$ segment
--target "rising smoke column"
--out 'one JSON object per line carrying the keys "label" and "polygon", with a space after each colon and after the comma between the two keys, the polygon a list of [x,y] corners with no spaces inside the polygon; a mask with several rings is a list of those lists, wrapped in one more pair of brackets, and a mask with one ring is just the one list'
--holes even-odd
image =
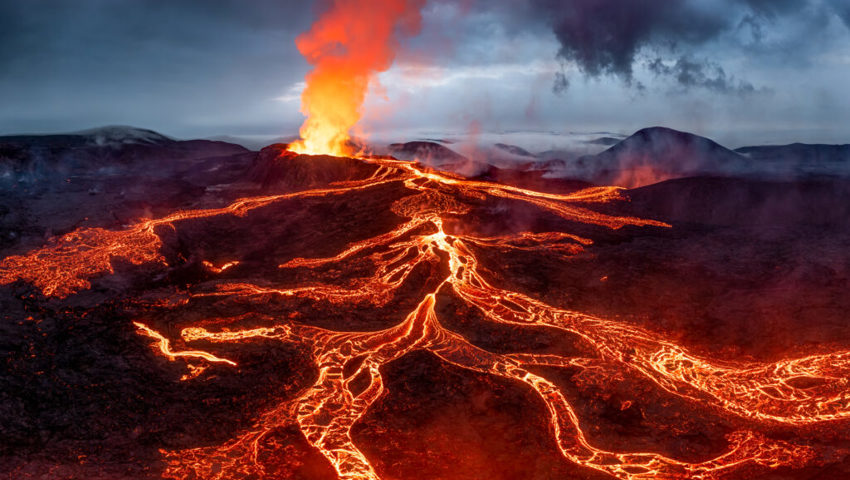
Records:
{"label": "rising smoke column", "polygon": [[302,94],[301,112],[308,117],[300,129],[301,139],[290,145],[290,150],[298,153],[349,156],[354,153],[348,143],[350,130],[361,118],[361,110],[370,82],[376,74],[387,70],[393,62],[400,37],[418,34],[421,24],[421,9],[427,0],[333,0],[329,9],[312,26],[310,30],[300,35],[296,40],[297,48],[313,67],[306,77],[306,87]]}

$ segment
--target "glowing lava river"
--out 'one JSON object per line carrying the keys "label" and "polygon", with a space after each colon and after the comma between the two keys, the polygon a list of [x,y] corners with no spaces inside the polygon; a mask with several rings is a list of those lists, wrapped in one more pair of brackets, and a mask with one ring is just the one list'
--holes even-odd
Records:
{"label": "glowing lava river", "polygon": [[[550,193],[493,182],[470,180],[389,158],[339,159],[323,156],[323,165],[342,165],[340,175],[297,175],[312,158],[283,152],[278,160],[289,181],[285,192],[245,197],[226,205],[184,210],[115,230],[83,227],[34,250],[0,262],[0,284],[32,285],[45,302],[72,299],[113,275],[139,282],[121,302],[132,314],[126,327],[148,361],[159,361],[161,371],[180,371],[170,381],[190,385],[262,371],[262,353],[287,348],[304,365],[299,377],[253,403],[250,418],[212,441],[158,448],[163,463],[153,476],[177,479],[322,478],[322,456],[340,479],[439,478],[493,478],[471,472],[488,462],[486,445],[497,440],[473,436],[460,416],[417,423],[416,417],[433,418],[432,407],[450,411],[452,399],[438,405],[416,404],[417,392],[436,389],[486,403],[477,415],[516,420],[522,435],[507,427],[491,428],[493,436],[522,437],[506,443],[550,459],[540,466],[517,460],[516,478],[593,478],[646,479],[769,478],[771,472],[790,472],[834,461],[840,448],[820,448],[814,438],[842,434],[850,417],[850,351],[835,351],[767,361],[714,358],[708,350],[691,348],[661,331],[623,319],[573,310],[561,293],[511,282],[509,258],[530,259],[531,265],[564,264],[593,247],[599,237],[630,229],[670,230],[666,223],[616,213],[625,199],[616,187],[590,187],[566,193]],[[637,414],[636,438],[610,436],[595,427],[591,404],[617,402],[609,416]],[[481,219],[501,207],[546,221],[497,227]],[[516,399],[517,412],[500,411],[499,391]],[[453,392],[452,379],[466,376],[472,393]],[[558,345],[539,348],[528,336],[558,338]],[[408,424],[381,419],[401,416],[394,403],[404,403]],[[415,386],[406,385],[405,371],[420,375]],[[294,469],[294,464],[316,464],[314,473]],[[480,340],[483,330],[494,332],[495,341]],[[429,462],[445,464],[439,471],[424,468]],[[439,385],[430,384],[434,374],[446,379]],[[177,266],[192,264],[191,275]]]}

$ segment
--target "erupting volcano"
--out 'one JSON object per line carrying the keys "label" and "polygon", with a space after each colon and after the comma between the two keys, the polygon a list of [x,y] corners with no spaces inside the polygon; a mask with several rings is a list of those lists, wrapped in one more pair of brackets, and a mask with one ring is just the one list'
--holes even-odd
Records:
{"label": "erupting volcano", "polygon": [[[162,478],[178,480],[283,479],[740,479],[843,478],[850,473],[850,332],[833,318],[848,300],[822,279],[839,277],[838,270],[796,270],[805,294],[790,299],[779,262],[763,260],[770,245],[787,257],[818,247],[838,265],[848,236],[834,221],[822,220],[835,242],[817,237],[810,217],[797,222],[748,206],[749,196],[730,197],[734,208],[725,207],[716,192],[739,187],[731,183],[715,189],[675,181],[631,190],[549,177],[539,170],[490,168],[471,177],[360,149],[350,141],[370,85],[392,64],[400,39],[419,32],[424,0],[335,0],[296,44],[312,68],[306,79],[301,109],[307,117],[295,142],[272,145],[255,154],[218,145],[187,145],[150,135],[115,148],[132,161],[160,148],[185,155],[188,166],[162,175],[145,163],[123,177],[103,167],[126,213],[97,216],[97,207],[45,235],[41,245],[15,245],[0,259],[0,300],[6,312],[4,329],[8,390],[31,392],[32,403],[0,391],[4,417],[24,419],[0,431],[15,444],[0,456],[0,469],[13,478]],[[181,193],[148,202],[125,198],[137,180],[144,188],[173,188]],[[104,142],[72,147],[100,160]],[[609,151],[611,158],[639,143],[641,137]],[[75,187],[86,176],[69,173],[64,183]],[[191,155],[203,146],[216,153]],[[86,199],[102,192],[90,186]]]}
{"label": "erupting volcano", "polygon": [[330,10],[321,16],[308,32],[298,37],[296,41],[299,50],[314,68],[307,76],[305,89],[302,94],[302,112],[308,117],[300,131],[302,138],[289,146],[291,151],[304,154],[323,154],[345,156],[355,153],[350,144],[350,131],[360,119],[361,111],[368,89],[376,74],[389,68],[394,58],[398,35],[414,35],[420,28],[421,16],[420,11],[426,0],[349,0],[334,1]]}

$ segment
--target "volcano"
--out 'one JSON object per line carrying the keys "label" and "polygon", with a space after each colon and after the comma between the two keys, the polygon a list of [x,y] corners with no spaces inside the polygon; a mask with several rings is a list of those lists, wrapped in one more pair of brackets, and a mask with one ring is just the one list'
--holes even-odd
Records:
{"label": "volcano", "polygon": [[[842,212],[808,214],[850,191],[839,179],[790,184],[710,177],[673,180],[632,190],[541,178],[538,172],[514,171],[469,178],[390,157],[299,156],[276,144],[255,155],[217,143],[218,156],[193,156],[173,172],[165,163],[151,183],[183,194],[107,203],[113,214],[39,219],[66,226],[7,243],[0,265],[3,371],[0,469],[13,478],[327,479],[706,478],[841,478],[849,475],[850,337],[846,324],[850,229]],[[42,195],[74,195],[61,180],[49,189],[19,188],[19,202]],[[112,170],[87,181],[125,181]],[[182,180],[162,186],[162,177]],[[172,140],[156,139],[172,150]]]}

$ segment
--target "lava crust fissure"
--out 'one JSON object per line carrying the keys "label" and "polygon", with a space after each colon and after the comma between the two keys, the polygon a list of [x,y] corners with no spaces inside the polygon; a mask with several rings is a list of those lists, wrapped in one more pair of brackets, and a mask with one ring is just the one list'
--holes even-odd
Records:
{"label": "lava crust fissure", "polygon": [[[386,158],[340,159],[282,153],[254,169],[254,180],[284,191],[238,199],[227,206],[182,210],[115,230],[80,228],[38,249],[0,261],[0,283],[26,282],[40,291],[28,303],[70,301],[95,283],[126,276],[122,271],[148,267],[160,272],[155,280],[127,279],[132,287],[111,302],[125,311],[114,320],[135,322],[137,350],[128,366],[157,357],[155,388],[136,386],[137,391],[167,395],[166,409],[181,395],[181,416],[211,416],[194,425],[209,425],[223,413],[251,404],[238,422],[227,422],[200,443],[198,432],[180,432],[188,423],[164,428],[151,438],[163,461],[157,474],[167,478],[323,478],[330,474],[345,479],[418,478],[678,478],[752,477],[779,468],[806,468],[835,461],[832,453],[808,439],[805,431],[837,432],[850,416],[850,351],[839,350],[766,362],[718,358],[692,351],[660,331],[595,312],[580,311],[582,286],[573,292],[546,273],[569,269],[622,244],[604,231],[627,237],[640,229],[663,232],[671,226],[660,221],[613,213],[611,205],[623,199],[620,188],[596,187],[565,193],[547,193],[441,174],[412,163]],[[504,210],[519,214],[506,222]]]}

